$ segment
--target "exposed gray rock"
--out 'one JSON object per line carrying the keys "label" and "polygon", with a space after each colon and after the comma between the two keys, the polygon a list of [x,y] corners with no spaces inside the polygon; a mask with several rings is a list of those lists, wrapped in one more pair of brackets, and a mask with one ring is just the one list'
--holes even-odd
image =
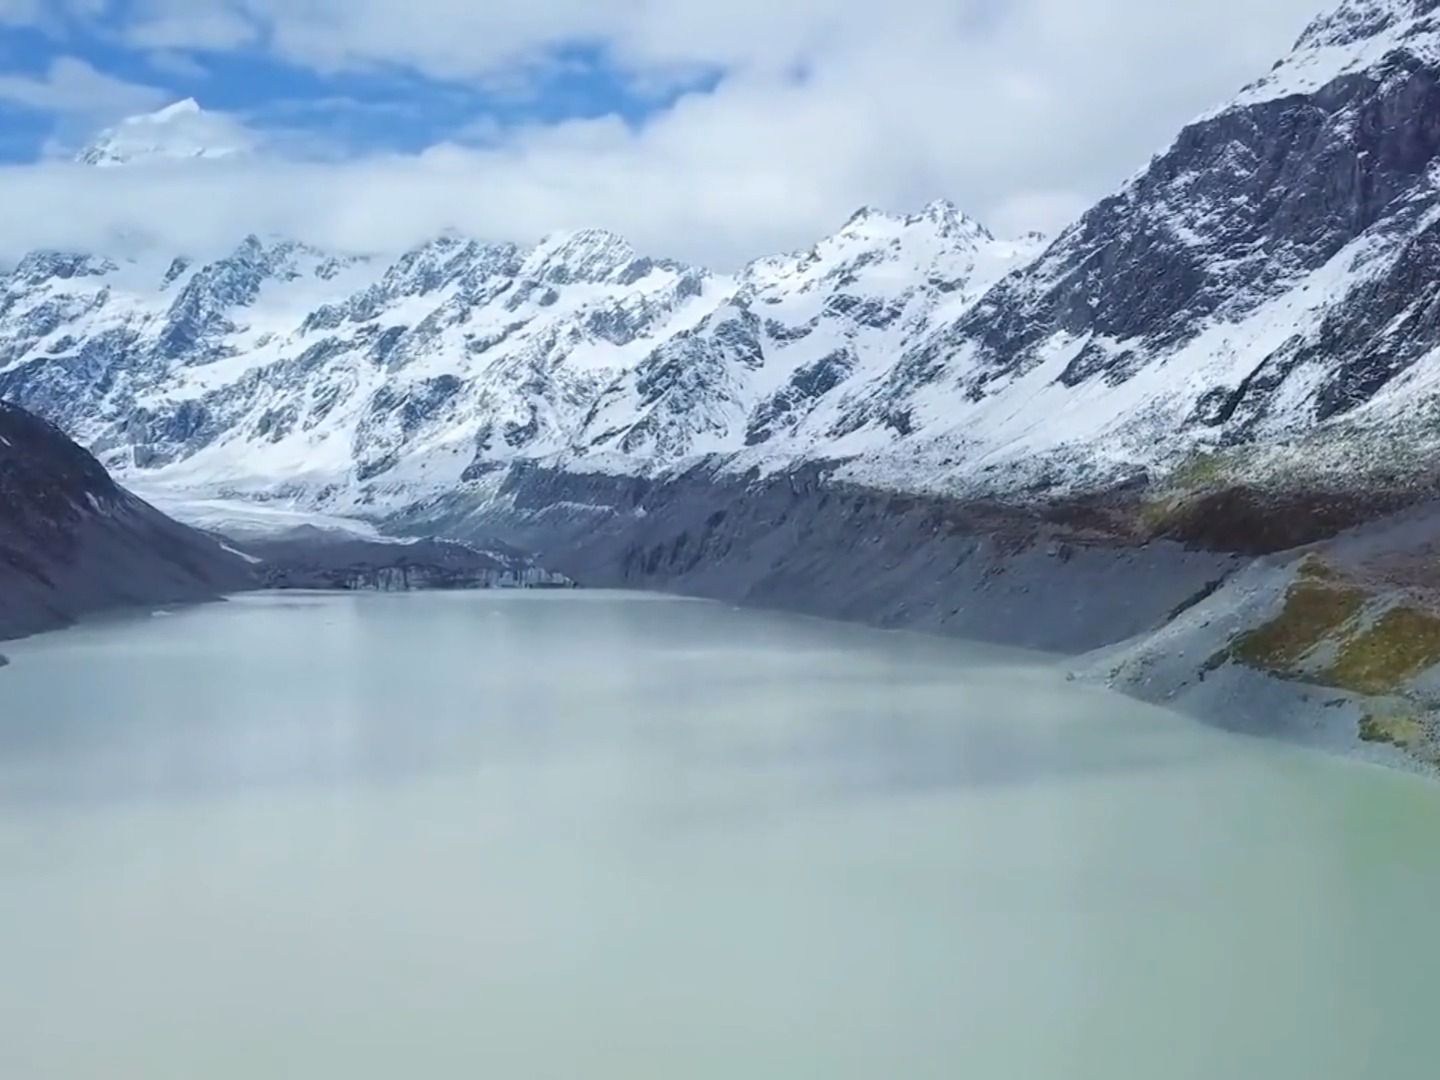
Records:
{"label": "exposed gray rock", "polygon": [[904,627],[1056,651],[1076,652],[1119,640],[1161,624],[1176,608],[1244,563],[1233,554],[1189,549],[1173,541],[1127,542],[1113,534],[1007,507],[967,505],[833,484],[819,467],[748,483],[704,469],[658,481],[518,468],[508,478],[500,498],[477,504],[454,498],[390,523],[398,528],[455,535],[495,536],[537,553],[543,563],[587,586],[655,589],[894,627]]}
{"label": "exposed gray rock", "polygon": [[154,606],[215,598],[222,593],[252,586],[249,564],[210,537],[175,522],[116,485],[93,456],[76,445],[55,427],[16,407],[0,402],[0,639],[61,627],[90,612],[133,606]]}
{"label": "exposed gray rock", "polygon": [[257,559],[256,576],[265,588],[401,591],[429,589],[554,588],[571,586],[569,578],[542,569],[533,558],[514,548],[491,541],[482,546],[425,537],[409,541],[359,538],[304,526],[280,536],[242,541],[246,552]]}

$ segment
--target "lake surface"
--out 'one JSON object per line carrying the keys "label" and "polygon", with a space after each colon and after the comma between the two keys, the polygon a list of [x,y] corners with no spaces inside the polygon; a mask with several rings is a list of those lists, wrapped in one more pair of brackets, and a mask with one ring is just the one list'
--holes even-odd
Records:
{"label": "lake surface", "polygon": [[1440,784],[1224,734],[1142,705],[1068,684],[1051,665],[1009,652],[685,601],[595,592],[252,597],[158,617],[118,620],[5,646],[14,663],[0,675],[0,1075],[8,1080],[482,1078],[716,1078],[1356,1079],[1436,1076],[1435,1005],[1440,984]]}

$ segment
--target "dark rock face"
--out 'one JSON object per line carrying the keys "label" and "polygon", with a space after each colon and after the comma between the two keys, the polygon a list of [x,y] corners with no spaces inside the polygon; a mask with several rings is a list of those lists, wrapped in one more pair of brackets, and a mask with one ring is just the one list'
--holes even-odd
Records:
{"label": "dark rock face", "polygon": [[397,394],[388,387],[382,387],[371,396],[367,412],[356,430],[353,447],[358,477],[366,480],[384,473],[398,462],[400,450],[424,424],[433,422],[453,401],[463,388],[461,381],[452,374],[419,381],[407,394]]}
{"label": "dark rock face", "polygon": [[114,269],[114,264],[108,260],[80,254],[54,251],[38,251],[26,256],[17,266],[12,279],[33,285],[54,279],[66,280],[77,277],[101,276]]}
{"label": "dark rock face", "polygon": [[51,425],[11,405],[0,403],[0,637],[12,637],[63,626],[86,613],[129,606],[149,606],[206,599],[253,585],[248,563],[209,537],[174,522],[113,483],[101,464]]}
{"label": "dark rock face", "polygon": [[[1356,282],[1287,342],[1251,356],[1248,377],[1204,390],[1186,424],[1219,430],[1227,443],[1248,441],[1268,419],[1298,426],[1315,425],[1355,409],[1440,345],[1440,193],[1434,181],[1440,154],[1440,15],[1431,0],[1359,0],[1316,22],[1301,40],[1298,55],[1319,46],[1360,47],[1376,34],[1407,26],[1394,47],[1369,66],[1354,66],[1318,89],[1253,93],[1184,129],[1173,144],[1125,189],[1095,206],[1035,263],[1001,282],[951,327],[906,355],[872,397],[858,401],[835,428],[841,434],[892,412],[920,388],[954,378],[972,400],[981,400],[1040,363],[1057,340],[1083,343],[1056,381],[1067,388],[1124,384],[1218,324],[1239,324],[1348,250],[1356,251]],[[1318,371],[1317,386],[1287,396],[1296,373]],[[956,370],[951,363],[956,355],[974,355],[974,365]]]}
{"label": "dark rock face", "polygon": [[1381,491],[1373,493],[1352,490],[1267,492],[1231,488],[1207,492],[1173,513],[1160,530],[1162,536],[1194,547],[1254,556],[1278,553],[1333,538],[1344,531],[1398,511],[1424,499],[1424,492]]}
{"label": "dark rock face", "polygon": [[771,439],[780,428],[793,427],[806,409],[832,390],[841,385],[855,367],[855,357],[847,350],[839,350],[795,371],[786,385],[758,405],[752,413],[746,435],[746,446],[758,445]]}
{"label": "dark rock face", "polygon": [[1356,291],[1353,308],[1326,320],[1315,343],[1295,353],[1294,366],[1329,357],[1341,358],[1318,395],[1317,417],[1322,420],[1351,410],[1368,400],[1396,376],[1424,358],[1440,337],[1440,221],[1415,234],[1406,244],[1391,271],[1382,278],[1363,284]]}
{"label": "dark rock face", "polygon": [[1440,0],[1348,0],[1338,8],[1315,19],[1300,38],[1299,47],[1353,45],[1393,27],[1404,19],[1425,17],[1440,8]]}

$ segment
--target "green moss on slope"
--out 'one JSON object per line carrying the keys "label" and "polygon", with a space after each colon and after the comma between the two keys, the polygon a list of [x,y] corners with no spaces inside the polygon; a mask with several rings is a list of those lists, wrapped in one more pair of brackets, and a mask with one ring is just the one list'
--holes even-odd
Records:
{"label": "green moss on slope", "polygon": [[1291,586],[1281,612],[1274,619],[1244,634],[1231,645],[1229,652],[1234,659],[1251,667],[1286,676],[1297,676],[1299,661],[1355,617],[1366,602],[1366,594],[1359,589],[1330,583],[1306,576]]}
{"label": "green moss on slope", "polygon": [[1391,745],[1410,750],[1423,749],[1426,741],[1426,730],[1421,721],[1412,715],[1404,714],[1368,713],[1361,719],[1359,730],[1360,738],[1367,742]]}
{"label": "green moss on slope", "polygon": [[1385,613],[1373,626],[1343,643],[1336,661],[1327,674],[1329,681],[1342,688],[1373,695],[1393,692],[1403,683],[1440,662],[1440,619],[1410,607],[1396,607]]}

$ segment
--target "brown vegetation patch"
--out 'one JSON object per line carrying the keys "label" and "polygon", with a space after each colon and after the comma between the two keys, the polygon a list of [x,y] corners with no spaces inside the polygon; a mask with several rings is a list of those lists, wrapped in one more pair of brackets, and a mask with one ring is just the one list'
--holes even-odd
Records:
{"label": "brown vegetation patch", "polygon": [[1141,525],[1153,536],[1177,540],[1203,549],[1260,555],[1284,551],[1332,537],[1346,529],[1402,508],[1410,499],[1399,496],[1371,496],[1348,493],[1296,493],[1274,494],[1246,488],[1232,487],[1147,503],[1141,508]]}
{"label": "brown vegetation patch", "polygon": [[1409,750],[1420,749],[1426,745],[1427,733],[1425,725],[1413,715],[1397,713],[1367,713],[1360,721],[1359,732],[1360,738],[1367,742],[1391,745]]}
{"label": "brown vegetation patch", "polygon": [[1270,621],[1244,634],[1233,643],[1229,651],[1233,658],[1251,667],[1287,676],[1297,675],[1299,662],[1332,634],[1339,630],[1359,613],[1366,601],[1366,594],[1358,589],[1303,577],[1290,587],[1281,612]]}
{"label": "brown vegetation patch", "polygon": [[1396,607],[1385,613],[1372,627],[1344,643],[1327,677],[1334,685],[1366,694],[1382,694],[1392,692],[1401,684],[1440,662],[1440,618],[1411,607]]}

